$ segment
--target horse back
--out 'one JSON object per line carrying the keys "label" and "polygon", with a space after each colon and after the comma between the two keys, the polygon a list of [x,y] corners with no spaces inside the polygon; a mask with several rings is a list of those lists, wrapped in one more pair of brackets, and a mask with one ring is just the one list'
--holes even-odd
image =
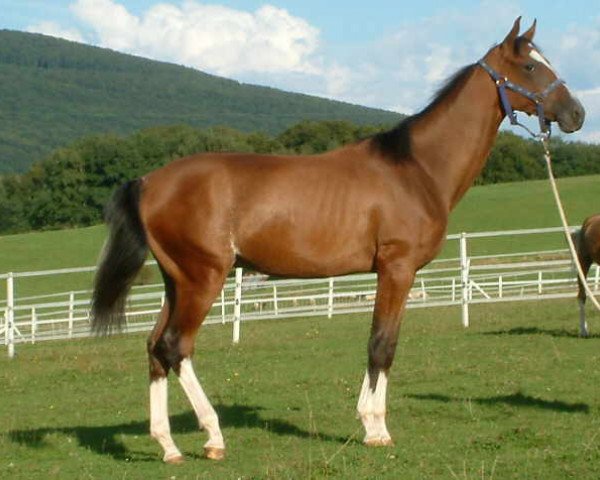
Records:
{"label": "horse back", "polygon": [[[289,276],[325,276],[373,270],[376,253],[382,243],[404,243],[407,249],[416,244],[424,244],[414,237],[421,231],[431,231],[431,223],[438,225],[437,237],[443,236],[445,221],[432,220],[431,193],[423,196],[422,179],[410,164],[400,166],[375,157],[365,144],[358,144],[321,155],[307,156],[281,156],[246,154],[202,154],[178,160],[146,176],[143,181],[142,218],[151,237],[181,240],[216,259],[235,259],[270,274]],[[439,243],[440,237],[424,243]],[[430,260],[418,259],[417,264]]]}

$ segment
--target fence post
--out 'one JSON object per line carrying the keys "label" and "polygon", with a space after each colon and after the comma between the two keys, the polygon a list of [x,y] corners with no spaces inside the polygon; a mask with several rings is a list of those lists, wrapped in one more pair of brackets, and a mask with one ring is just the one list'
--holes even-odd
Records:
{"label": "fence post", "polygon": [[451,288],[452,302],[455,302],[456,298],[456,280],[453,278],[452,277]]}
{"label": "fence post", "polygon": [[222,324],[225,324],[226,320],[225,315],[225,287],[224,285],[221,291],[221,312]]}
{"label": "fence post", "polygon": [[8,357],[13,358],[15,353],[14,336],[15,331],[14,318],[14,280],[13,273],[9,272],[7,276],[7,283],[6,281],[7,292],[6,325],[6,342],[8,349]]}
{"label": "fence post", "polygon": [[464,327],[469,327],[469,263],[467,253],[467,240],[466,233],[461,233],[459,246],[460,256],[461,281],[462,299],[462,323]]}
{"label": "fence post", "polygon": [[35,345],[35,338],[37,331],[37,319],[36,308],[32,306],[31,313],[31,343]]}
{"label": "fence post", "polygon": [[73,333],[73,328],[74,306],[74,292],[70,292],[69,297],[68,319],[68,337],[72,339]]}
{"label": "fence post", "polygon": [[273,285],[273,296],[274,308],[274,312],[275,316],[278,316],[278,298],[277,294],[278,294],[276,285]]}
{"label": "fence post", "polygon": [[500,275],[498,279],[498,292],[499,298],[503,298],[503,277]]}
{"label": "fence post", "polygon": [[233,333],[233,343],[239,343],[240,332],[241,312],[242,284],[243,269],[238,267],[235,271],[235,289],[234,310]]}
{"label": "fence post", "polygon": [[540,296],[543,292],[542,285],[542,271],[539,271],[538,274],[538,293]]}
{"label": "fence post", "polygon": [[597,292],[599,288],[600,280],[600,265],[596,265],[595,275],[594,290],[595,291]]}
{"label": "fence post", "polygon": [[332,276],[329,280],[328,301],[328,318],[332,318],[333,312],[334,299],[333,295],[334,291],[334,279]]}

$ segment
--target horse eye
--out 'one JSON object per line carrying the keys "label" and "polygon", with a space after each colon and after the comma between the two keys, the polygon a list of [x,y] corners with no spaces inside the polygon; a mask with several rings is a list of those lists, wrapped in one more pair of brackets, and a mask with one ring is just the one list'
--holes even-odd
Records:
{"label": "horse eye", "polygon": [[535,69],[536,68],[534,64],[526,64],[525,67],[524,67],[527,72],[533,72]]}

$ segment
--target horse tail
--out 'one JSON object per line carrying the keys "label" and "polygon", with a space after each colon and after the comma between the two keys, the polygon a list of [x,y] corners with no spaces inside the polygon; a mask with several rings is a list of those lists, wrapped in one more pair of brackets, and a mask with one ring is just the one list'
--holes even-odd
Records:
{"label": "horse tail", "polygon": [[148,248],[146,237],[139,213],[139,204],[141,192],[141,179],[136,179],[128,182],[119,187],[114,193],[105,210],[105,218],[109,231],[109,235],[104,247],[94,281],[91,310],[91,322],[92,330],[99,334],[107,334],[114,330],[119,330],[124,322],[124,313],[126,296],[138,272],[142,267],[147,256]]}
{"label": "horse tail", "polygon": [[571,233],[571,238],[573,242],[573,244],[578,255],[579,256],[580,255],[581,247],[582,228],[577,229]]}

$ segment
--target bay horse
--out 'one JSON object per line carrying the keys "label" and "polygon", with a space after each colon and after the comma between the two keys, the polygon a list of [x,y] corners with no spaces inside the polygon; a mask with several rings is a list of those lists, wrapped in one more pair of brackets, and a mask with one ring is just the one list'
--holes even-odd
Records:
{"label": "bay horse", "polygon": [[538,116],[543,127],[555,120],[563,132],[573,132],[582,127],[585,111],[533,42],[535,25],[519,36],[520,16],[504,40],[486,53],[482,60],[460,70],[439,92],[426,108],[388,131],[323,154],[308,156],[266,155],[238,153],[205,153],[179,159],[117,189],[105,213],[110,232],[95,279],[91,316],[94,330],[107,333],[122,323],[125,298],[150,249],[157,261],[165,283],[166,301],[147,343],[150,369],[150,433],[164,449],[164,462],[178,463],[184,460],[170,433],[167,403],[167,374],[173,369],[209,439],[203,447],[206,458],[223,459],[225,446],[218,419],[193,370],[191,359],[197,332],[233,265],[248,265],[265,274],[284,277],[326,277],[359,272],[377,272],[377,290],[370,336],[367,346],[368,362],[356,408],[365,430],[364,444],[373,447],[393,444],[385,423],[388,376],[395,353],[403,311],[416,272],[435,257],[443,245],[450,212],[480,173],[497,134],[502,119],[514,109]]}
{"label": "bay horse", "polygon": [[[580,229],[573,233],[573,239],[577,254],[584,275],[586,277],[593,262],[600,264],[600,214],[595,214],[585,219]],[[578,276],[578,298],[580,317],[580,335],[586,338],[589,334],[588,327],[585,316],[585,306],[587,295],[583,283]]]}

